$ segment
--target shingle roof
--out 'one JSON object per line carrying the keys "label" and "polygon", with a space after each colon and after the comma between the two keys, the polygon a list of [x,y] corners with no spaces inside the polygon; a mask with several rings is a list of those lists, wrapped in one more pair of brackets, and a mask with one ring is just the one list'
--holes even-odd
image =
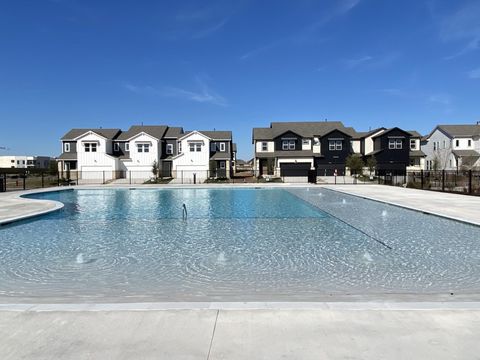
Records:
{"label": "shingle roof", "polygon": [[288,131],[294,132],[300,136],[305,137],[322,136],[334,130],[339,130],[351,136],[356,136],[356,133],[354,129],[350,127],[345,127],[341,121],[319,121],[315,122],[272,122],[269,128],[253,128],[253,140],[270,140],[279,136]]}
{"label": "shingle roof", "polygon": [[386,130],[386,128],[380,127],[382,128],[378,128],[364,132],[357,132],[356,135],[357,133],[356,137],[353,138],[357,139],[361,139],[372,135],[376,133],[381,130]]}
{"label": "shingle roof", "polygon": [[178,138],[182,136],[183,134],[183,128],[181,127],[168,127],[168,128],[164,136],[166,138]]}
{"label": "shingle roof", "polygon": [[63,153],[56,159],[63,160],[75,160],[77,159],[77,155],[76,153],[72,153],[68,152],[69,153]]}
{"label": "shingle roof", "polygon": [[231,140],[232,138],[232,132],[230,131],[200,131],[200,130],[197,132],[201,133],[210,138],[213,140]]}
{"label": "shingle roof", "polygon": [[409,153],[409,156],[412,157],[425,157],[426,155],[423,151],[419,150],[413,150],[412,152],[412,149]]}
{"label": "shingle roof", "polygon": [[456,156],[461,157],[480,157],[480,153],[474,150],[453,150],[453,152]]}
{"label": "shingle roof", "polygon": [[422,135],[416,131],[415,130],[409,131],[411,130],[407,131],[408,132],[413,136],[411,137],[415,137],[422,138]]}
{"label": "shingle roof", "polygon": [[132,125],[128,131],[122,133],[118,138],[118,140],[127,140],[143,132],[149,135],[158,139],[161,139],[164,135],[168,127],[164,125],[150,125],[146,126],[140,125]]}
{"label": "shingle roof", "polygon": [[407,134],[411,134],[410,133],[404,130],[397,127],[393,127],[393,128],[386,129],[381,133],[373,137],[373,139],[376,138],[383,136],[388,133],[391,132],[391,131],[396,129],[401,131]]}
{"label": "shingle roof", "polygon": [[114,139],[121,131],[121,129],[109,129],[97,128],[99,129],[91,128],[86,128],[80,129],[76,128],[78,129],[72,129],[64,135],[61,139],[62,140],[73,140],[84,134],[89,132],[93,132],[108,139]]}
{"label": "shingle roof", "polygon": [[232,158],[229,155],[229,153],[221,152],[215,152],[210,158],[210,160],[229,160]]}
{"label": "shingle roof", "polygon": [[[279,151],[269,152],[256,152],[256,157],[260,158],[279,157],[313,157],[314,155],[313,151],[311,150],[287,150],[285,151],[281,150],[277,150]],[[315,157],[323,157],[323,155],[315,153]]]}
{"label": "shingle roof", "polygon": [[444,132],[452,136],[480,136],[480,125],[473,124],[471,125],[439,125],[436,127],[440,129]]}

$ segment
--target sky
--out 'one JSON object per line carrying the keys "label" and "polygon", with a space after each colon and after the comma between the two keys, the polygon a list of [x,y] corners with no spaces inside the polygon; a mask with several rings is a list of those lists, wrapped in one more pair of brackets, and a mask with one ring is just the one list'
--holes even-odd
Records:
{"label": "sky", "polygon": [[186,130],[231,130],[238,145],[238,159],[249,159],[253,156],[252,127],[268,127],[271,121],[310,121],[337,120],[360,131],[371,128],[395,126],[427,134],[439,123],[474,123],[480,119],[480,1],[446,0],[262,0],[175,1],[61,0],[0,0],[0,154],[59,156],[61,150],[59,138],[70,129],[95,127],[128,129],[133,124],[182,126]]}

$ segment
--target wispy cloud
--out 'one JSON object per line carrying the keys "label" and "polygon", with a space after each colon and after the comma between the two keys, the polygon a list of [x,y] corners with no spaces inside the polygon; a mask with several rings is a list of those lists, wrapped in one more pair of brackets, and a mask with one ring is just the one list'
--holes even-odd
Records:
{"label": "wispy cloud", "polygon": [[350,59],[345,59],[344,62],[346,66],[350,69],[352,69],[358,67],[358,66],[367,62],[369,62],[374,58],[370,56],[362,56],[362,57]]}
{"label": "wispy cloud", "polygon": [[471,70],[468,74],[468,77],[472,79],[480,79],[480,68],[476,68],[478,69]]}
{"label": "wispy cloud", "polygon": [[343,62],[348,69],[353,69],[362,66],[370,68],[378,68],[385,67],[390,65],[394,62],[400,57],[400,53],[396,52],[392,52],[379,56],[373,56],[367,55],[349,59],[344,59]]}
{"label": "wispy cloud", "polygon": [[[361,0],[341,0],[336,2],[335,8],[330,9],[322,16],[317,20],[288,35],[277,39],[246,52],[240,56],[240,60],[246,60],[265,52],[283,45],[302,42],[309,40],[316,36],[319,29],[320,29],[334,19],[338,17],[346,14],[358,6]],[[322,42],[326,40],[325,38],[319,39],[317,37],[316,42]]]}
{"label": "wispy cloud", "polygon": [[427,100],[430,103],[446,105],[450,105],[452,102],[452,98],[449,94],[443,93],[434,93],[436,94],[432,94],[428,95]]}
{"label": "wispy cloud", "polygon": [[463,43],[462,48],[458,51],[451,55],[446,57],[447,60],[453,59],[480,48],[480,1],[471,1],[462,6],[455,12],[446,16],[440,16],[440,37],[443,42],[458,42]]}
{"label": "wispy cloud", "polygon": [[177,87],[167,86],[155,87],[148,85],[144,86],[140,86],[129,83],[122,84],[123,88],[131,92],[138,94],[145,94],[145,95],[177,98],[191,101],[199,103],[207,103],[225,107],[229,105],[226,99],[211,88],[206,82],[210,79],[205,75],[197,75],[194,80],[196,86],[196,90],[191,90]]}

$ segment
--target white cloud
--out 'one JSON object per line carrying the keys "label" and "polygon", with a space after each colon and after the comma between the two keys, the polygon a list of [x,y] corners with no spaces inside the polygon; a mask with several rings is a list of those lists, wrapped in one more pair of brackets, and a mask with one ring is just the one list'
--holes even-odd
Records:
{"label": "white cloud", "polygon": [[457,52],[445,58],[448,59],[452,59],[466,54],[480,48],[480,2],[478,1],[468,3],[452,14],[443,17],[440,23],[440,37],[443,42],[464,42],[463,47]]}
{"label": "white cloud", "polygon": [[229,105],[228,104],[227,100],[208,86],[207,82],[208,78],[206,75],[198,75],[194,78],[197,85],[198,90],[189,90],[181,88],[169,86],[163,86],[158,88],[151,86],[139,86],[128,83],[123,83],[123,88],[131,92],[138,94],[146,94],[144,95],[178,98],[200,103],[208,103],[224,107]]}
{"label": "white cloud", "polygon": [[370,56],[362,56],[362,57],[350,59],[345,59],[344,62],[347,67],[351,69],[355,68],[362,64],[369,62],[374,58]]}

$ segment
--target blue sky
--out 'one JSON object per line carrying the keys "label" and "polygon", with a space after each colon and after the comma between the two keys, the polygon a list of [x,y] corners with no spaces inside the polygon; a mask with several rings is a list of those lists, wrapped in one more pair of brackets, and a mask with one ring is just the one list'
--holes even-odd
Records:
{"label": "blue sky", "polygon": [[117,127],[126,129],[132,124],[166,124],[192,130],[231,129],[239,148],[239,158],[252,158],[251,128],[267,126],[272,121],[340,120],[360,131],[381,126],[395,126],[427,133],[438,123],[473,123],[480,119],[480,1],[420,0],[390,0],[192,1],[0,0],[0,148],[0,154],[35,154],[58,155],[60,151],[59,138],[72,127]]}

